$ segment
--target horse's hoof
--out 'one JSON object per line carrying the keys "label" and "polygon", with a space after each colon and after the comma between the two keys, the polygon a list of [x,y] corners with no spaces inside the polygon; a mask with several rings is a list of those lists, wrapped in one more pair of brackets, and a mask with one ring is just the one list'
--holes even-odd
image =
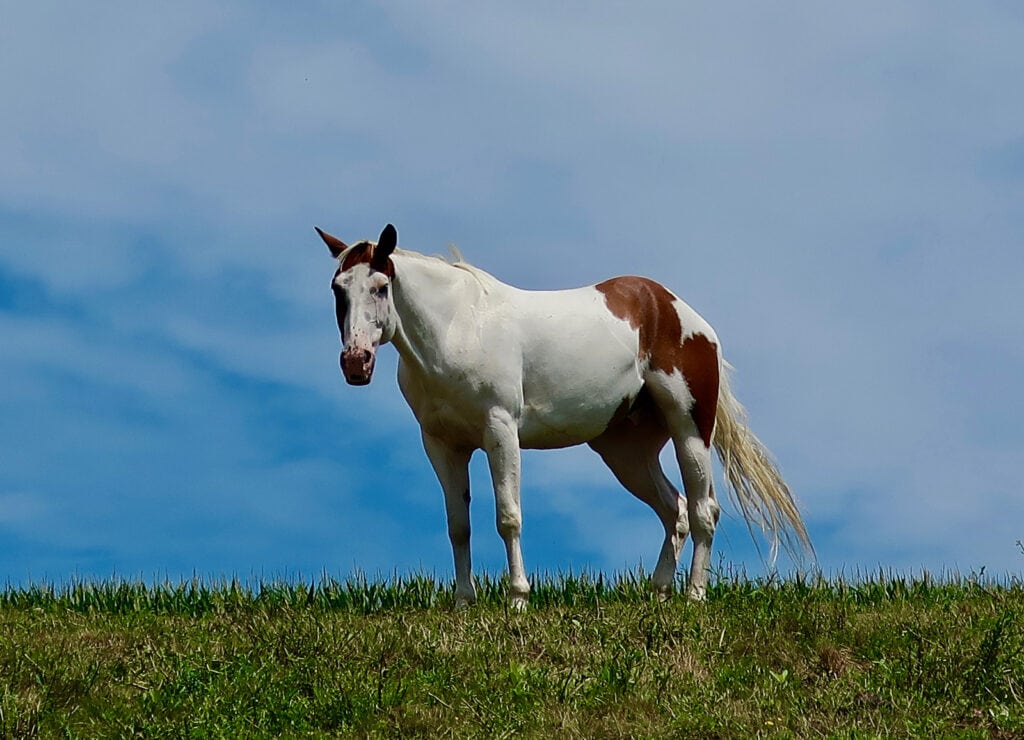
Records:
{"label": "horse's hoof", "polygon": [[527,610],[528,600],[526,596],[511,596],[509,602],[509,611],[516,613],[522,613]]}
{"label": "horse's hoof", "polygon": [[700,603],[705,602],[707,598],[706,593],[706,589],[702,587],[692,587],[687,591],[687,596],[690,601]]}
{"label": "horse's hoof", "polygon": [[455,601],[454,607],[456,611],[462,611],[470,608],[475,602],[475,598],[457,597]]}

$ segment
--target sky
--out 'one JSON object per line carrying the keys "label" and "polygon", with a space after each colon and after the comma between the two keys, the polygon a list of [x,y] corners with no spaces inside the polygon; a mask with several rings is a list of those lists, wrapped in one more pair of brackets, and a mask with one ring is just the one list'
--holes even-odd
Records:
{"label": "sky", "polygon": [[[351,388],[341,379],[330,281],[335,268],[313,225],[352,243],[394,223],[403,248],[442,255],[453,242],[471,263],[518,287],[544,289],[587,285],[617,274],[647,274],[671,288],[712,322],[735,369],[733,388],[799,499],[822,568],[828,573],[902,572],[1020,574],[1024,569],[1024,496],[1019,485],[1024,418],[1024,8],[1017,2],[711,3],[118,2],[83,4],[0,2],[0,578],[14,584],[87,578],[275,578],[452,572],[441,494],[420,445],[418,427],[397,391],[395,349],[382,348],[371,386]],[[585,447],[524,455],[524,556],[531,573],[653,567],[663,535],[655,515],[619,487],[595,454]],[[478,572],[504,568],[485,460],[473,457],[473,548]],[[736,509],[727,503],[716,540],[715,569],[767,570]]]}

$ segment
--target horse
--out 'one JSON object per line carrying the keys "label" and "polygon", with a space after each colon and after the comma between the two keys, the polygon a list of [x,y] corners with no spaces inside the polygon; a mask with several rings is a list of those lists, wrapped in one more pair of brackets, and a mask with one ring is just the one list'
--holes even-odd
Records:
{"label": "horse", "polygon": [[[814,551],[794,498],[767,449],[749,429],[745,410],[729,389],[727,364],[715,331],[696,311],[656,281],[636,276],[616,277],[588,287],[553,291],[529,291],[510,286],[455,256],[452,261],[398,248],[396,227],[388,223],[376,242],[362,241],[350,246],[316,226],[337,264],[331,282],[341,343],[340,368],[347,382],[357,387],[371,382],[378,346],[391,342],[398,351],[398,385],[421,428],[422,444],[442,488],[455,570],[455,605],[462,608],[476,601],[470,545],[469,459],[475,450],[484,449],[493,481],[497,526],[507,554],[510,608],[525,609],[530,590],[521,548],[520,449],[549,449],[588,444],[629,492],[652,508],[664,526],[664,537],[650,587],[662,600],[671,594],[681,549],[690,533],[694,542],[686,595],[697,602],[706,598],[712,543],[720,511],[713,484],[711,449],[718,451],[728,488],[752,532],[755,524],[771,537],[773,558],[781,539],[790,551]],[[671,439],[686,495],[681,495],[662,470],[658,453]]]}

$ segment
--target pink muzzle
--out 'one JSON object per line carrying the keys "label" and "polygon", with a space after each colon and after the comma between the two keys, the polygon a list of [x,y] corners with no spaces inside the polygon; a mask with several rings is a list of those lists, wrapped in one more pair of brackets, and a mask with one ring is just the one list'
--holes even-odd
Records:
{"label": "pink muzzle", "polygon": [[353,347],[345,347],[341,353],[340,358],[340,366],[346,380],[350,385],[365,385],[369,383],[372,377],[375,359],[375,354],[373,350]]}

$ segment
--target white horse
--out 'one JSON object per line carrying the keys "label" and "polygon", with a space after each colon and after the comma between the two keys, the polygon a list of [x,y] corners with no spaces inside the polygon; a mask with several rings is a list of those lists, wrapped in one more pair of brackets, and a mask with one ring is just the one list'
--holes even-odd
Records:
{"label": "white horse", "polygon": [[[617,277],[589,287],[557,291],[520,291],[471,266],[396,248],[397,232],[389,223],[376,242],[362,241],[351,247],[317,228],[338,263],[332,282],[342,346],[340,365],[348,384],[363,385],[371,381],[377,346],[392,341],[399,353],[398,384],[421,427],[423,445],[443,489],[455,567],[457,607],[468,605],[477,598],[471,567],[468,464],[473,450],[485,450],[494,484],[497,526],[507,551],[511,607],[525,608],[530,590],[521,552],[520,455],[521,448],[558,448],[588,443],[601,457],[624,487],[658,513],[666,535],[652,577],[652,588],[663,598],[671,591],[680,552],[690,532],[694,541],[687,596],[698,601],[705,598],[712,541],[720,511],[712,483],[711,448],[717,449],[730,488],[746,519],[772,536],[773,553],[782,534],[785,545],[811,546],[795,502],[766,449],[747,427],[744,410],[729,391],[719,342],[712,327],[685,303],[655,281],[639,277]],[[686,495],[681,496],[662,470],[658,453],[671,438]]]}

